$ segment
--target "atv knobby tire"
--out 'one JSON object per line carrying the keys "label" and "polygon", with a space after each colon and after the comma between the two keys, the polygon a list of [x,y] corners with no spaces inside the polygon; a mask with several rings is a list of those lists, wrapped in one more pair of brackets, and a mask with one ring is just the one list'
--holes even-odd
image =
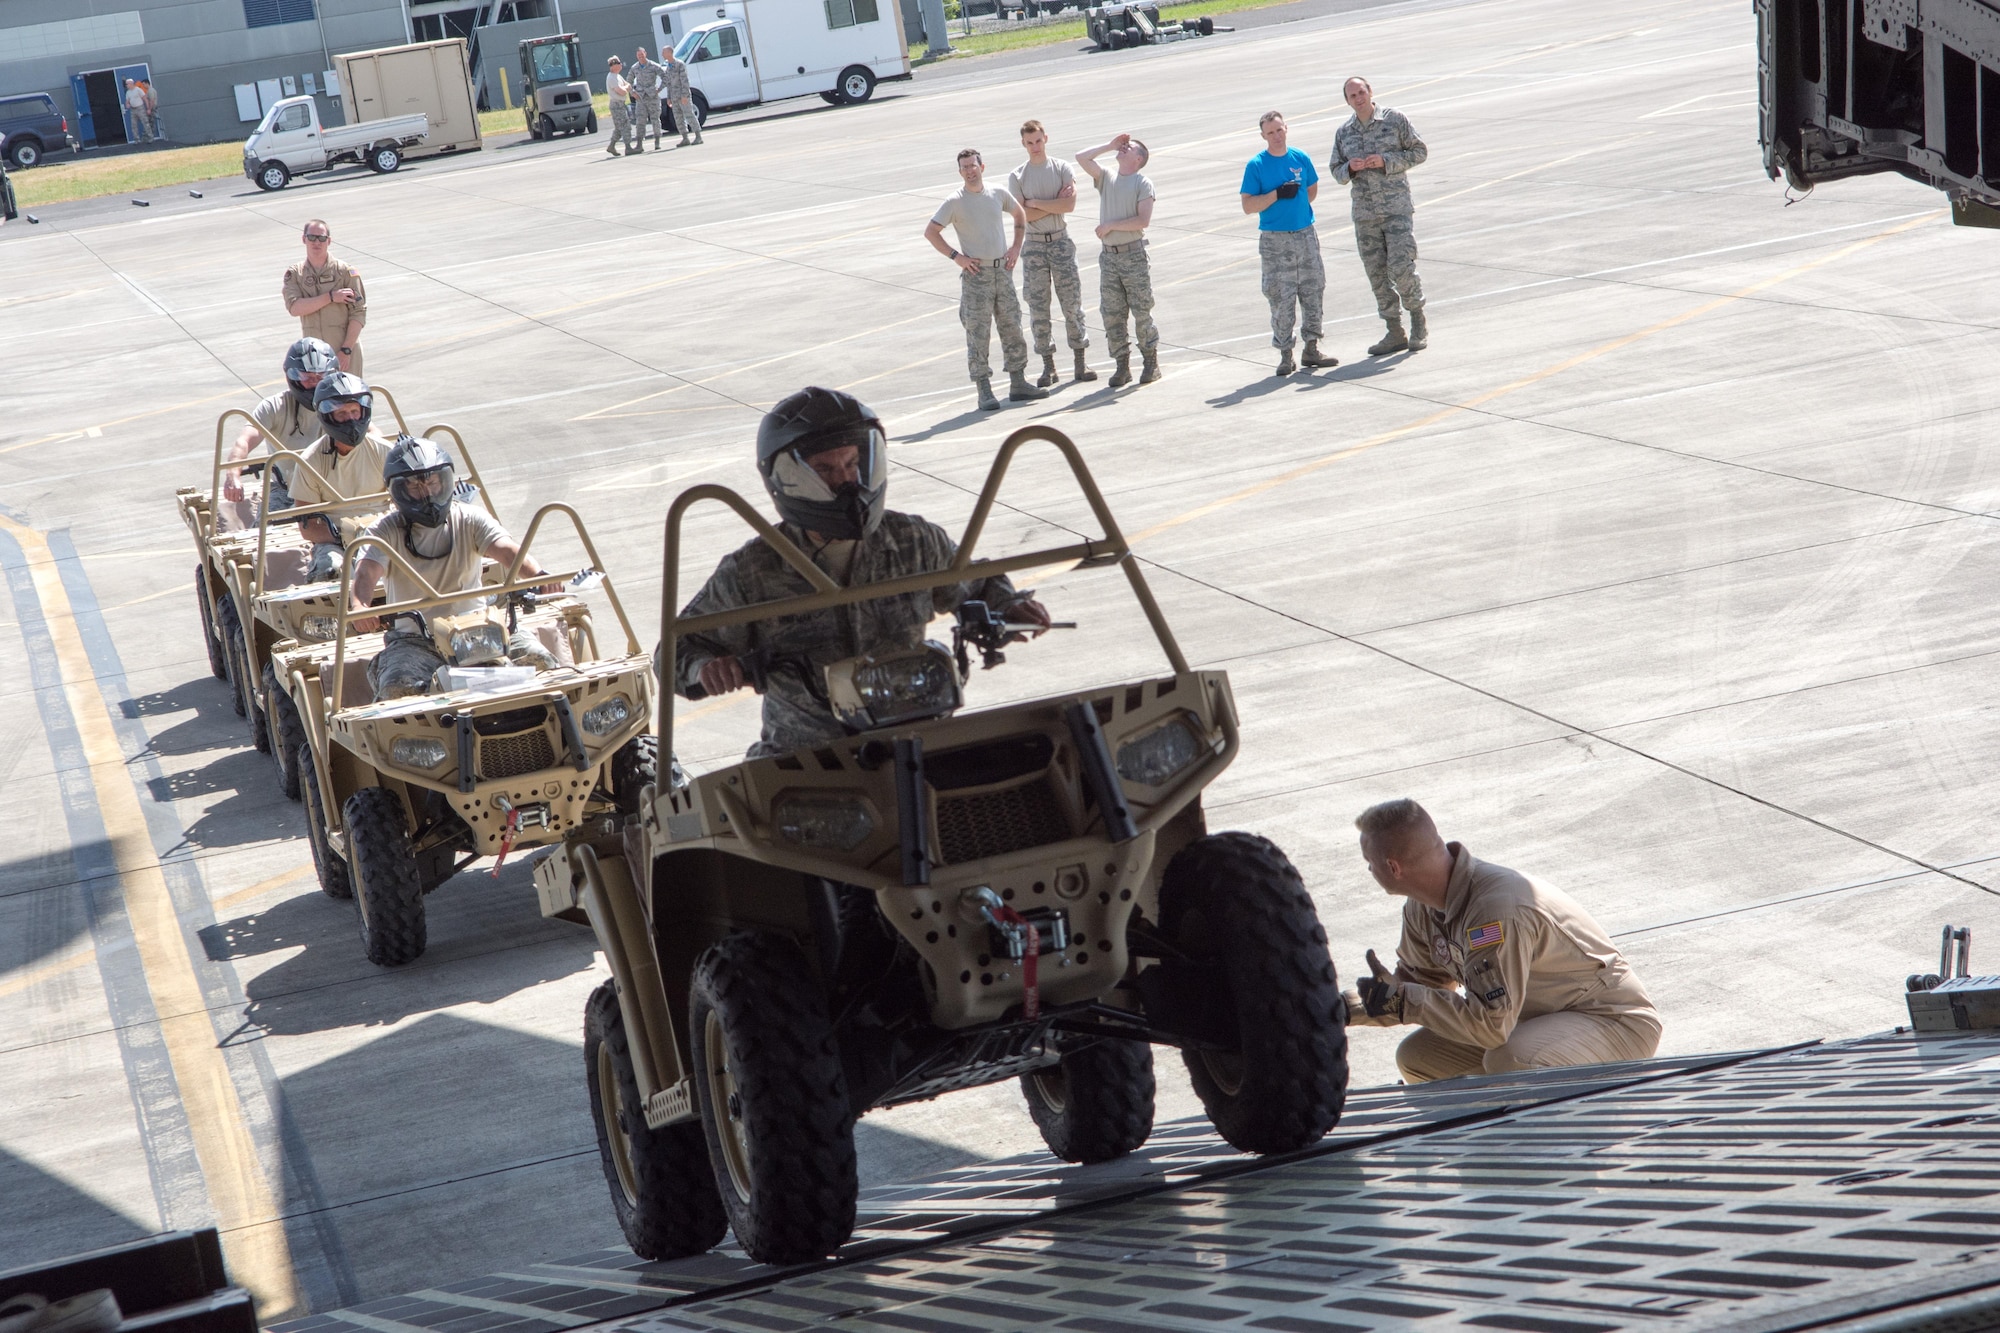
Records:
{"label": "atv knobby tire", "polygon": [[623,815],[638,814],[641,794],[645,786],[658,784],[658,737],[651,734],[644,734],[629,741],[614,753],[610,768],[613,799],[616,807]]}
{"label": "atv knobby tire", "polygon": [[770,1265],[804,1262],[830,1255],[848,1240],[855,1226],[858,1183],[853,1127],[845,1081],[824,998],[806,956],[787,936],[739,930],[708,949],[698,962],[692,984],[689,1016],[694,1079],[716,1185],[737,1240],[753,1259]]}
{"label": "atv knobby tire", "polygon": [[246,670],[239,648],[241,641],[241,626],[232,600],[227,594],[214,608],[215,623],[227,667],[226,677],[231,686],[232,707],[240,717],[246,714],[244,675]]}
{"label": "atv knobby tire", "polygon": [[1300,1150],[1319,1140],[1339,1119],[1348,1082],[1346,1014],[1323,929],[1295,867],[1273,843],[1245,832],[1204,836],[1181,850],[1164,871],[1160,895],[1163,932],[1193,959],[1213,967],[1233,1013],[1237,1042],[1234,1050],[1191,1048],[1182,1052],[1193,1085],[1217,1131],[1236,1149],[1259,1154]]}
{"label": "atv knobby tire", "polygon": [[235,711],[245,717],[251,728],[253,747],[260,752],[270,752],[271,740],[263,707],[258,697],[259,683],[249,650],[245,627],[237,614],[234,604],[232,599],[223,604],[221,611],[226,643],[232,664],[231,675],[236,690]]}
{"label": "atv knobby tire", "polygon": [[643,1259],[661,1261],[701,1254],[723,1241],[729,1224],[708,1155],[704,1129],[698,1118],[652,1130],[646,1125],[615,982],[603,982],[587,1001],[584,1031],[584,1058],[601,1159],[617,1217],[629,1246]]}
{"label": "atv knobby tire", "polygon": [[195,585],[199,614],[211,669],[214,678],[225,681],[229,680],[227,659],[222,644],[217,636],[209,595],[206,568],[198,563],[195,574]]}
{"label": "atv knobby tire", "polygon": [[426,948],[426,915],[419,869],[411,848],[404,802],[394,791],[373,785],[356,791],[344,804],[343,817],[354,878],[354,894],[362,939],[368,960],[380,966],[399,966],[415,961]]}
{"label": "atv knobby tire", "polygon": [[302,794],[297,756],[307,740],[302,718],[294,700],[280,685],[274,663],[266,662],[263,671],[263,683],[267,710],[266,725],[272,741],[271,752],[278,768],[283,792],[290,800],[299,800]]}
{"label": "atv knobby tire", "polygon": [[1150,1137],[1155,1111],[1155,1084],[1151,1046],[1144,1042],[1107,1038],[1064,1052],[1058,1065],[1021,1076],[1021,1086],[1031,1114],[1050,1151],[1064,1160],[1085,1164],[1109,1161],[1137,1149]]}
{"label": "atv knobby tire", "polygon": [[309,745],[302,744],[295,752],[295,766],[301,777],[302,797],[306,810],[309,847],[322,891],[330,898],[343,901],[353,897],[353,887],[348,863],[332,850],[326,836],[326,819],[317,769]]}

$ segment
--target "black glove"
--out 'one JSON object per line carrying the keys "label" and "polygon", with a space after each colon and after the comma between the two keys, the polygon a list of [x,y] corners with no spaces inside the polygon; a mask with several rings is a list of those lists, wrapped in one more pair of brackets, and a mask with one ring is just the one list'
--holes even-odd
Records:
{"label": "black glove", "polygon": [[1401,992],[1391,973],[1380,962],[1372,949],[1365,954],[1372,974],[1357,979],[1356,991],[1369,1018],[1386,1018],[1399,1021],[1402,1015],[1403,1003]]}
{"label": "black glove", "polygon": [[1295,181],[1289,181],[1277,187],[1275,192],[1278,199],[1288,200],[1297,196],[1300,189],[1299,183]]}

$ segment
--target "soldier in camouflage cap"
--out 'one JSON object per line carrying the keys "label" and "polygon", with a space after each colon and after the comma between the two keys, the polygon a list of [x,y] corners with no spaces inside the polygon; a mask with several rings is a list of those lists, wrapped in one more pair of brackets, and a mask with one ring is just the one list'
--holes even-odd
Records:
{"label": "soldier in camouflage cap", "polygon": [[[1358,248],[1388,333],[1368,350],[1370,355],[1422,350],[1428,344],[1423,291],[1416,269],[1417,250],[1413,230],[1414,209],[1406,173],[1426,160],[1427,148],[1405,116],[1391,109],[1376,107],[1368,80],[1357,77],[1348,80],[1343,94],[1356,114],[1336,133],[1332,167],[1335,180],[1352,186],[1351,205]],[[1410,331],[1405,336],[1401,311],[1410,312]]]}
{"label": "soldier in camouflage cap", "polygon": [[661,96],[667,77],[663,67],[649,59],[646,48],[636,49],[635,61],[627,74],[634,98],[632,121],[636,131],[637,145],[630,151],[642,153],[647,130],[650,125],[655,151],[661,147]]}
{"label": "soldier in camouflage cap", "polygon": [[[781,519],[781,530],[839,585],[852,586],[948,568],[957,553],[945,530],[917,516],[886,510],[886,435],[877,416],[851,394],[810,386],[781,401],[763,420],[758,435],[758,468]],[[677,642],[674,688],[690,700],[729,692],[753,681],[745,659],[771,665],[764,688],[762,737],[748,752],[755,759],[846,736],[825,699],[823,667],[864,653],[920,646],[930,620],[969,599],[982,599],[1009,620],[1049,624],[1049,614],[1029,591],[1016,590],[1005,576],[980,582],[900,595],[688,635]],[[811,586],[759,536],[729,555],[680,614],[690,617],[811,593]]]}

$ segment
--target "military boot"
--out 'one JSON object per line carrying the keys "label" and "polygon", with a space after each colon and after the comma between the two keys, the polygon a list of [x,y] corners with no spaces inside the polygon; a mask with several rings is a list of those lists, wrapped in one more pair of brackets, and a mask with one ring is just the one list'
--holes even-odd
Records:
{"label": "military boot", "polygon": [[1300,362],[1306,368],[1331,367],[1339,365],[1337,358],[1322,354],[1317,340],[1306,340]]}
{"label": "military boot", "polygon": [[1080,348],[1075,350],[1075,366],[1074,381],[1079,382],[1090,382],[1099,379],[1098,374],[1089,368],[1087,361],[1087,352]]}
{"label": "military boot", "polygon": [[1295,372],[1297,367],[1294,359],[1293,350],[1289,347],[1281,348],[1281,356],[1275,374],[1279,377],[1288,376]]}
{"label": "military boot", "polygon": [[1115,370],[1108,383],[1109,387],[1115,389],[1125,387],[1132,382],[1129,353],[1118,355],[1115,359]]}
{"label": "military boot", "polygon": [[991,383],[990,377],[981,377],[976,382],[979,398],[978,406],[981,410],[990,411],[1000,410],[1001,402],[994,394]]}
{"label": "military boot", "polygon": [[1009,399],[1013,401],[1029,401],[1049,398],[1049,390],[1029,383],[1023,370],[1010,371],[1010,388]]}
{"label": "military boot", "polygon": [[1152,383],[1157,381],[1162,377],[1158,362],[1158,355],[1156,350],[1143,350],[1143,370],[1139,380],[1140,385]]}
{"label": "military boot", "polygon": [[1410,311],[1410,326],[1408,342],[1409,351],[1423,351],[1427,346],[1427,324],[1422,308]]}
{"label": "military boot", "polygon": [[1037,381],[1037,387],[1048,388],[1059,383],[1059,378],[1054,353],[1043,353],[1044,365],[1042,373]]}
{"label": "military boot", "polygon": [[1387,322],[1387,331],[1383,339],[1368,348],[1368,354],[1372,356],[1381,356],[1408,349],[1409,345],[1401,320],[1398,318]]}

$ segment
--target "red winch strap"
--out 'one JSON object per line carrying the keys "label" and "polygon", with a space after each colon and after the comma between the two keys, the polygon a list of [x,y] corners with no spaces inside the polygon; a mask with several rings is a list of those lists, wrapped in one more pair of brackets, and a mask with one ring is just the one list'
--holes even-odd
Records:
{"label": "red winch strap", "polygon": [[1039,1016],[1038,969],[1040,938],[1038,927],[1013,908],[1004,906],[995,911],[994,915],[1003,922],[1024,927],[1026,932],[1026,946],[1022,964],[1023,996],[1022,1010],[1024,1019],[1033,1020]]}
{"label": "red winch strap", "polygon": [[510,808],[506,814],[499,854],[490,872],[491,877],[497,878],[503,865],[513,846],[515,835],[519,827],[519,808]]}

